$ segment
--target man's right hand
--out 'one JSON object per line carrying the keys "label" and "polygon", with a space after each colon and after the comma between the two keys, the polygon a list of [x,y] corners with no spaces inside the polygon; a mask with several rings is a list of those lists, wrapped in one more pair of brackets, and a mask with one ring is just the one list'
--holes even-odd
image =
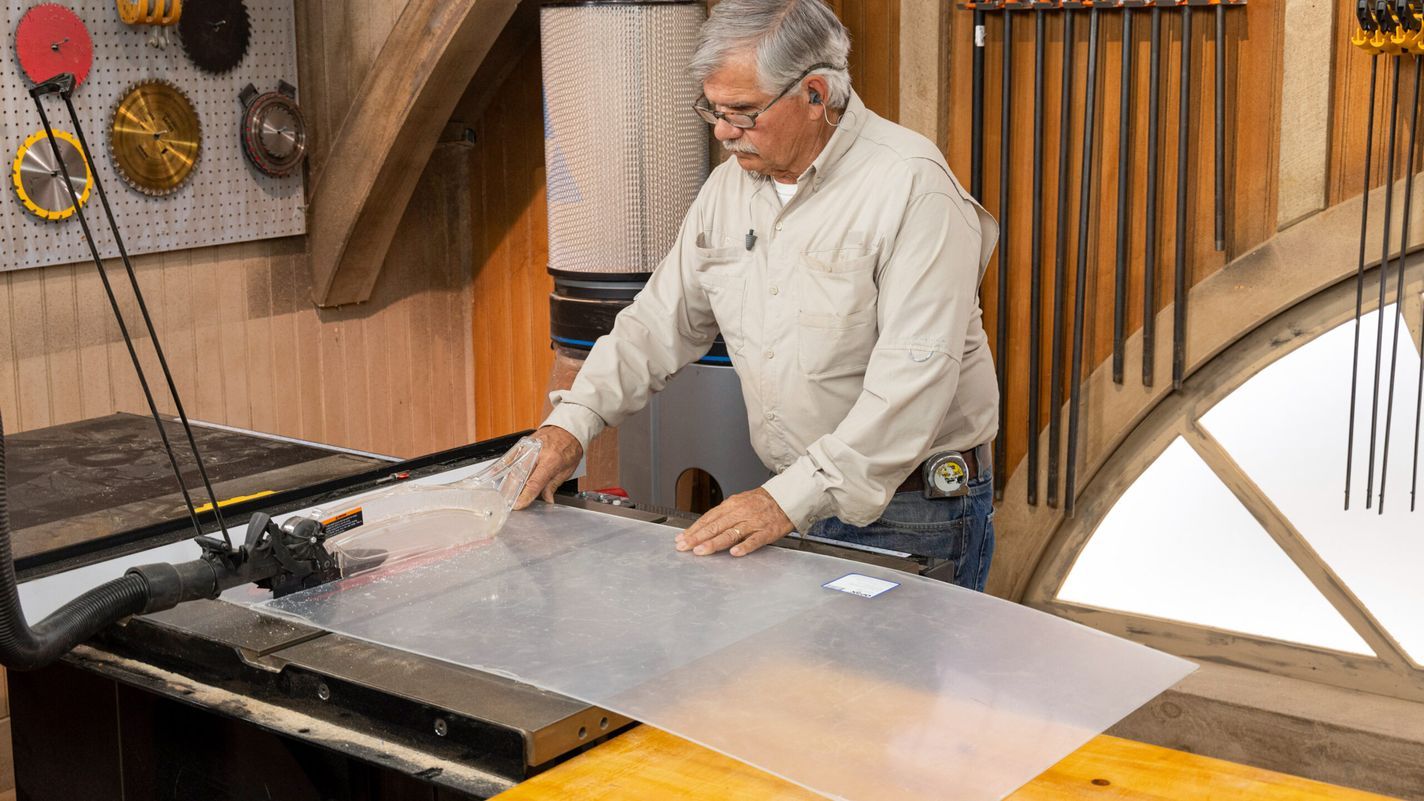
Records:
{"label": "man's right hand", "polygon": [[525,509],[538,497],[542,496],[546,502],[552,503],[555,490],[571,477],[583,456],[583,449],[577,438],[567,431],[556,426],[549,425],[539,428],[531,437],[542,445],[538,460],[514,506],[515,511]]}

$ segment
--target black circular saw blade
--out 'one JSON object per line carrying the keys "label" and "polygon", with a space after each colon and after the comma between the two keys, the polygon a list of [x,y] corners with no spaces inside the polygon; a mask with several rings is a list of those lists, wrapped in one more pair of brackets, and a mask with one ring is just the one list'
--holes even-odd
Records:
{"label": "black circular saw blade", "polygon": [[191,61],[201,70],[215,74],[227,73],[241,62],[248,48],[251,32],[248,12],[242,0],[187,0],[178,23],[180,37],[185,51]]}

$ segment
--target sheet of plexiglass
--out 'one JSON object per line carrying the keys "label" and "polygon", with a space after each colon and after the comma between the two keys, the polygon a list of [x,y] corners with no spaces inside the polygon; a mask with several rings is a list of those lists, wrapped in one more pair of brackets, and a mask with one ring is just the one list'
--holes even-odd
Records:
{"label": "sheet of plexiglass", "polygon": [[[358,638],[518,679],[626,715],[734,757],[830,797],[871,801],[882,799],[1000,799],[1190,672],[1186,661],[1021,606],[942,583],[829,557],[772,548],[746,558],[698,557],[674,551],[669,528],[586,511],[541,505],[512,515],[499,535],[452,551],[446,558],[382,569],[256,606]],[[873,598],[823,587],[853,572],[899,584]]]}

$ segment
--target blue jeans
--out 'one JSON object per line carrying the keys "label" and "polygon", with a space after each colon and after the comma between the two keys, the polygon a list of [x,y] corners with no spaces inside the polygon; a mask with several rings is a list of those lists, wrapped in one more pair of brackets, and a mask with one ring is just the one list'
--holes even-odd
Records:
{"label": "blue jeans", "polygon": [[834,518],[821,521],[810,528],[809,535],[955,562],[953,584],[983,592],[994,549],[992,477],[971,480],[968,495],[949,498],[926,499],[920,491],[896,493],[879,520],[865,527],[853,526]]}

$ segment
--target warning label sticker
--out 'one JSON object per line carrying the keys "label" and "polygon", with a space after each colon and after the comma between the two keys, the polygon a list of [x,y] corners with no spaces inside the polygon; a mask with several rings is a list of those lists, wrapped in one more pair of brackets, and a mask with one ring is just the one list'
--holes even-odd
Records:
{"label": "warning label sticker", "polygon": [[361,526],[364,522],[362,508],[358,507],[321,521],[323,528],[328,537],[334,536]]}

